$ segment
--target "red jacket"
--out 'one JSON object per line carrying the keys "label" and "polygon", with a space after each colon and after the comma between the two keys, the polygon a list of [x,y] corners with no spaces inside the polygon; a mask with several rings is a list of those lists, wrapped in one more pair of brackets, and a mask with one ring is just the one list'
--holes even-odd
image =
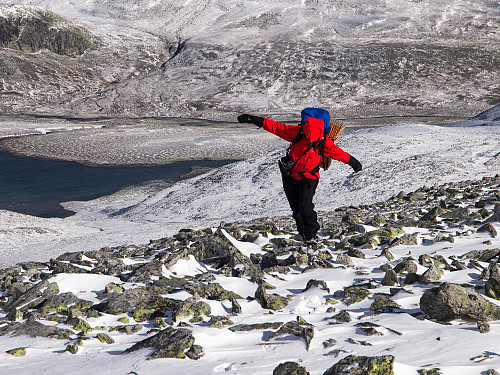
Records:
{"label": "red jacket", "polygon": [[[292,145],[289,154],[298,163],[292,168],[291,177],[298,180],[304,179],[300,172],[307,178],[312,179],[319,179],[319,171],[315,173],[309,173],[317,167],[322,160],[322,156],[313,148],[305,153],[311,142],[317,141],[323,139],[324,125],[323,121],[315,118],[308,117],[303,126],[303,136],[300,141]],[[300,126],[294,125],[289,125],[276,122],[270,119],[266,118],[263,124],[264,129],[290,142],[295,139],[300,130]],[[350,161],[350,155],[335,144],[331,138],[327,137],[324,149],[324,156],[346,163]]]}

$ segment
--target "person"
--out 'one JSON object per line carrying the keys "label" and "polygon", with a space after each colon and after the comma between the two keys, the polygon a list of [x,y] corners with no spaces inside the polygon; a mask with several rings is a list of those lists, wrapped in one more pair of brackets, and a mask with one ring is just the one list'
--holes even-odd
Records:
{"label": "person", "polygon": [[[293,217],[296,223],[297,230],[305,243],[307,248],[317,250],[317,233],[320,228],[313,200],[320,177],[319,166],[323,158],[322,154],[317,146],[324,136],[324,124],[323,120],[311,117],[307,117],[302,125],[290,125],[277,122],[267,118],[245,114],[236,117],[240,123],[252,123],[292,143],[287,154],[293,158],[293,166],[289,174],[282,173],[283,188],[291,209]],[[331,138],[326,137],[324,145],[323,155],[347,164],[356,172],[362,171],[362,165],[357,159],[337,146]],[[302,128],[302,136],[298,135]]]}

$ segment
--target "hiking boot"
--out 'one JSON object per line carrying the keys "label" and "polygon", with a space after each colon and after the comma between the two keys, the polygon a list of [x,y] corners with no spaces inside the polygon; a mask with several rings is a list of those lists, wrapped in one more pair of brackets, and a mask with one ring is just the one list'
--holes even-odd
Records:
{"label": "hiking boot", "polygon": [[317,237],[313,237],[315,238],[305,241],[306,248],[309,250],[315,251],[318,250],[319,246],[318,241],[319,243],[319,238]]}

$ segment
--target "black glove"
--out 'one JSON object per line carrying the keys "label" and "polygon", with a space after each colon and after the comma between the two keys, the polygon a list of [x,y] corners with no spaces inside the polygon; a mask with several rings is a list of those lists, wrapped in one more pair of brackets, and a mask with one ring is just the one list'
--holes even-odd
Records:
{"label": "black glove", "polygon": [[239,123],[252,123],[259,127],[263,127],[264,118],[262,117],[254,116],[247,114],[243,114],[237,117]]}
{"label": "black glove", "polygon": [[349,161],[348,163],[353,169],[356,173],[362,170],[362,166],[361,164],[355,157],[351,156]]}

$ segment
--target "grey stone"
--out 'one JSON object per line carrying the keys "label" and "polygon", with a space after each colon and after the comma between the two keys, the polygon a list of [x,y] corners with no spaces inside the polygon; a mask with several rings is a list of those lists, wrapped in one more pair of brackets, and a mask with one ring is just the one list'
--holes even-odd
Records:
{"label": "grey stone", "polygon": [[269,341],[274,338],[288,335],[292,335],[300,337],[304,339],[306,344],[306,349],[309,350],[310,344],[314,335],[314,327],[307,323],[303,323],[296,321],[291,321],[286,323],[282,326],[274,333],[269,337]]}
{"label": "grey stone", "polygon": [[52,283],[47,279],[37,284],[28,290],[17,298],[10,301],[4,306],[4,310],[8,312],[15,309],[19,309],[21,311],[26,311],[33,308],[36,308],[45,302],[45,301],[59,293],[59,289],[57,283]]}
{"label": "grey stone", "polygon": [[62,329],[55,326],[48,326],[41,323],[37,321],[26,321],[28,322],[20,323],[16,322],[9,325],[5,327],[0,328],[0,335],[4,335],[8,334],[16,336],[43,337],[50,338],[54,338],[64,340],[68,339],[74,333],[67,329]]}
{"label": "grey stone", "polygon": [[498,264],[494,261],[490,261],[488,269],[489,273],[489,277],[485,285],[485,292],[487,296],[500,300],[500,270]]}
{"label": "grey stone", "polygon": [[498,234],[498,233],[494,225],[490,223],[487,223],[479,228],[477,231],[478,232],[488,232],[492,238],[496,238]]}
{"label": "grey stone", "polygon": [[306,369],[295,362],[286,362],[278,365],[273,371],[273,375],[309,375],[309,372],[306,371]]}
{"label": "grey stone", "polygon": [[377,295],[375,298],[374,302],[370,305],[370,310],[374,311],[391,312],[395,309],[397,309],[401,308],[401,306],[387,296],[383,295]]}
{"label": "grey stone", "polygon": [[381,282],[382,285],[389,286],[397,285],[399,284],[397,275],[395,271],[391,269],[389,270],[387,270],[384,277]]}
{"label": "grey stone", "polygon": [[191,330],[185,328],[175,329],[171,327],[167,327],[167,328],[159,332],[153,336],[145,339],[128,348],[125,352],[128,353],[145,348],[153,348],[153,352],[149,355],[148,359],[167,358],[186,358],[186,355],[193,345],[195,341]]}
{"label": "grey stone", "polygon": [[324,280],[318,280],[312,279],[308,281],[306,287],[302,292],[304,292],[308,290],[313,287],[316,287],[321,289],[327,292],[328,293],[330,293],[330,289],[327,286]]}
{"label": "grey stone", "polygon": [[394,270],[397,274],[402,273],[413,273],[417,272],[418,269],[416,264],[414,263],[412,259],[408,258],[404,258],[401,262],[394,267]]}

